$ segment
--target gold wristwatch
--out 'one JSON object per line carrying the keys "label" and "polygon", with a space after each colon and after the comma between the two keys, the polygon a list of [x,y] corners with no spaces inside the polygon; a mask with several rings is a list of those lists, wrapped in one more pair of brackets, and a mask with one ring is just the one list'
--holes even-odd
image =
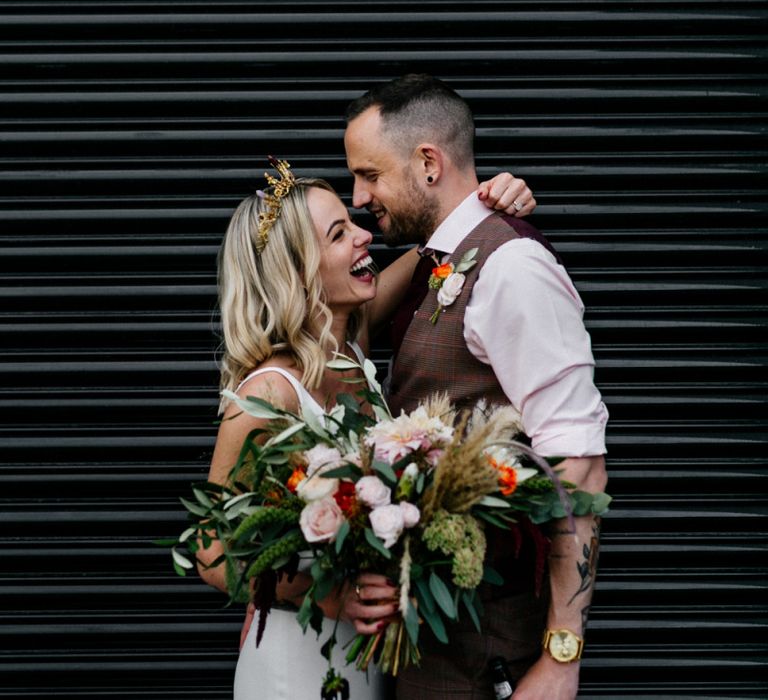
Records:
{"label": "gold wristwatch", "polygon": [[582,638],[573,632],[567,629],[560,629],[556,630],[546,630],[543,639],[543,647],[552,657],[556,661],[560,663],[568,663],[576,661],[581,658],[584,643]]}

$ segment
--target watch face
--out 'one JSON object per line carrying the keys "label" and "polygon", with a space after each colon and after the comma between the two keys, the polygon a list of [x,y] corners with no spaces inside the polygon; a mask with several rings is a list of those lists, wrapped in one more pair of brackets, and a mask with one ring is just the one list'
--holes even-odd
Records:
{"label": "watch face", "polygon": [[569,661],[575,658],[579,650],[579,640],[575,635],[565,630],[560,630],[553,633],[550,642],[549,648],[554,658],[561,661]]}

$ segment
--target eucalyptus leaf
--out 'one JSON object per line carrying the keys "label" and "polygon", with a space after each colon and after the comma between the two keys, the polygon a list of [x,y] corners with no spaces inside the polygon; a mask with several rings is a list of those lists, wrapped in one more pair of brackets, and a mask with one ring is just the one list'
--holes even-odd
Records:
{"label": "eucalyptus leaf", "polygon": [[223,506],[225,510],[227,510],[239,503],[256,495],[254,492],[250,491],[249,492],[241,494],[230,499],[224,502]]}
{"label": "eucalyptus leaf", "polygon": [[340,393],[336,395],[337,404],[345,407],[347,411],[352,413],[352,414],[360,412],[360,408],[356,400],[351,394],[347,393]]}
{"label": "eucalyptus leaf", "polygon": [[280,450],[276,452],[271,452],[262,457],[262,461],[269,465],[282,465],[288,463],[288,456]]}
{"label": "eucalyptus leaf", "polygon": [[211,500],[204,492],[197,488],[193,488],[193,493],[199,503],[209,509],[213,507],[214,504]]}
{"label": "eucalyptus leaf", "polygon": [[433,571],[430,576],[429,581],[429,588],[434,597],[437,604],[449,619],[456,619],[457,612],[452,597],[448,588],[439,576]]}
{"label": "eucalyptus leaf", "polygon": [[418,578],[415,582],[421,611],[425,609],[431,612],[434,612],[436,608],[436,603],[427,583],[423,578]]}
{"label": "eucalyptus leaf", "polygon": [[592,507],[592,511],[594,514],[601,515],[608,511],[608,507],[612,500],[612,497],[607,494],[602,492],[594,493]]}
{"label": "eucalyptus leaf", "polygon": [[304,428],[306,423],[299,421],[271,438],[265,442],[264,447],[269,447],[282,442]]}
{"label": "eucalyptus leaf", "polygon": [[195,515],[202,517],[206,517],[208,514],[208,509],[205,508],[186,499],[180,498],[181,502],[187,510]]}
{"label": "eucalyptus leaf", "polygon": [[359,364],[351,360],[346,356],[335,352],[336,357],[326,363],[326,367],[333,370],[340,371],[346,371],[360,368]]}
{"label": "eucalyptus leaf", "polygon": [[484,506],[492,508],[510,508],[510,504],[505,500],[494,496],[486,495],[482,499],[479,503],[480,506]]}
{"label": "eucalyptus leaf", "polygon": [[233,506],[226,509],[222,515],[222,519],[229,521],[231,521],[243,515],[247,516],[258,507],[251,504],[249,500],[241,500]]}
{"label": "eucalyptus leaf", "polygon": [[384,408],[374,404],[372,406],[374,414],[377,420],[381,422],[382,421],[391,420],[392,416],[388,410]]}
{"label": "eucalyptus leaf", "polygon": [[334,588],[335,582],[334,578],[330,572],[325,572],[324,576],[318,580],[316,578],[314,588],[315,588],[313,596],[314,596],[315,600],[322,600],[328,596]]}
{"label": "eucalyptus leaf", "polygon": [[307,428],[317,435],[322,438],[328,438],[328,433],[320,421],[320,419],[314,411],[313,406],[309,403],[305,401],[302,401],[301,410],[301,417],[305,423]]}
{"label": "eucalyptus leaf", "polygon": [[508,523],[501,518],[497,517],[493,514],[482,510],[477,510],[472,512],[479,518],[487,522],[496,527],[503,529],[508,529]]}
{"label": "eucalyptus leaf", "polygon": [[341,552],[344,542],[350,531],[350,526],[349,521],[345,519],[342,523],[338,530],[336,534],[335,541],[335,550],[338,555]]}
{"label": "eucalyptus leaf", "polygon": [[377,472],[385,482],[391,486],[395,485],[397,482],[397,477],[391,466],[387,463],[375,460],[372,465],[373,470]]}
{"label": "eucalyptus leaf", "polygon": [[375,364],[370,359],[366,358],[363,363],[363,370],[368,383],[372,390],[379,394],[382,393],[380,384],[377,380],[376,375],[377,374]]}
{"label": "eucalyptus leaf", "polygon": [[405,627],[410,640],[414,647],[418,645],[419,623],[419,617],[413,604],[409,598],[407,602],[407,607],[404,616]]}
{"label": "eucalyptus leaf", "polygon": [[586,515],[586,514],[590,513],[594,499],[591,494],[581,491],[574,491],[571,495],[573,515],[577,517]]}
{"label": "eucalyptus leaf", "polygon": [[442,620],[437,610],[429,611],[422,609],[421,614],[423,618],[429,625],[438,641],[447,644],[448,642],[448,637]]}
{"label": "eucalyptus leaf", "polygon": [[185,557],[178,552],[174,546],[171,551],[174,563],[180,567],[184,569],[189,570],[194,568],[194,564]]}
{"label": "eucalyptus leaf", "polygon": [[465,607],[479,635],[482,634],[480,623],[479,615],[474,603],[474,598],[477,596],[475,591],[469,592],[471,591],[463,591],[461,596]]}
{"label": "eucalyptus leaf", "polygon": [[303,632],[306,633],[307,628],[309,625],[312,615],[312,598],[310,594],[311,589],[307,592],[297,613],[297,620],[301,627]]}
{"label": "eucalyptus leaf", "polygon": [[232,401],[246,413],[256,418],[267,420],[274,420],[280,418],[281,414],[277,412],[268,403],[253,397],[249,397],[242,399],[233,392],[229,390],[223,390],[221,394]]}
{"label": "eucalyptus leaf", "polygon": [[362,476],[362,471],[356,465],[350,464],[344,464],[346,465],[323,472],[319,476],[326,478],[348,478],[354,481],[359,480]]}
{"label": "eucalyptus leaf", "polygon": [[376,550],[386,558],[390,559],[392,556],[391,552],[385,547],[383,543],[374,533],[372,529],[365,527],[365,537],[369,544]]}
{"label": "eucalyptus leaf", "polygon": [[179,537],[178,542],[182,543],[186,542],[189,538],[197,532],[197,528],[187,528]]}
{"label": "eucalyptus leaf", "polygon": [[482,581],[490,584],[499,586],[504,583],[504,579],[496,570],[491,567],[486,565],[484,568]]}

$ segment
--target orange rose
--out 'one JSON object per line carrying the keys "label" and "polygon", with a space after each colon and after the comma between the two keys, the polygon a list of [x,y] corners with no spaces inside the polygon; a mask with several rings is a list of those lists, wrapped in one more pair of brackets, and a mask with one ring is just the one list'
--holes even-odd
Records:
{"label": "orange rose", "polygon": [[296,468],[293,472],[288,480],[286,485],[288,489],[291,493],[296,493],[297,487],[303,480],[307,478],[305,472],[303,468]]}
{"label": "orange rose", "polygon": [[488,454],[486,457],[490,465],[499,472],[498,481],[502,495],[509,496],[516,490],[517,482],[517,473],[515,469],[499,462]]}
{"label": "orange rose", "polygon": [[517,482],[517,473],[515,469],[510,467],[502,466],[499,470],[500,473],[499,478],[499,484],[501,488],[501,493],[506,496],[511,495],[516,490]]}
{"label": "orange rose", "polygon": [[454,266],[450,262],[441,265],[432,269],[432,275],[440,279],[444,279],[448,277],[453,272]]}

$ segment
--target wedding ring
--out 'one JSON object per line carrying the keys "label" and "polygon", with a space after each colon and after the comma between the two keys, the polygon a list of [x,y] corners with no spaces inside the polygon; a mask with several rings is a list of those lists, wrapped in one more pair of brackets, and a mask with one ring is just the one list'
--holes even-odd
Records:
{"label": "wedding ring", "polygon": [[516,211],[521,211],[523,207],[524,206],[517,201],[519,200],[514,200],[513,202],[513,206]]}
{"label": "wedding ring", "polygon": [[362,589],[360,585],[359,584],[355,584],[355,592],[358,599],[359,601],[361,598],[361,591]]}

